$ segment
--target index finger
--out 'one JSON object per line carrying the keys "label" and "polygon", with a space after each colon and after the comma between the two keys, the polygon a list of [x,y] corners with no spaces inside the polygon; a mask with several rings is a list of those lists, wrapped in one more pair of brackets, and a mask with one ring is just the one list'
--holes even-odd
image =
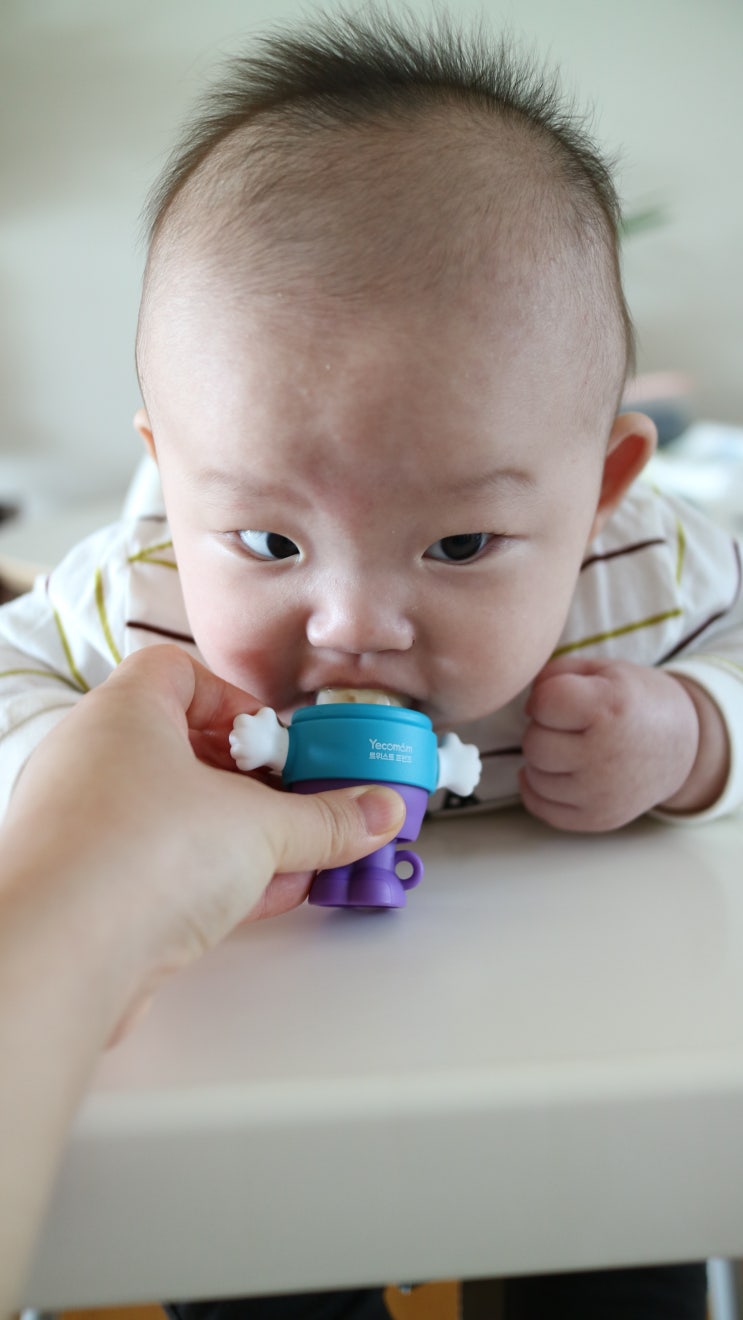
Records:
{"label": "index finger", "polygon": [[130,655],[108,681],[136,683],[139,690],[145,689],[156,699],[160,699],[171,707],[171,717],[181,717],[191,734],[217,733],[227,735],[238,713],[254,714],[262,705],[252,695],[221,679],[173,643],[152,646]]}

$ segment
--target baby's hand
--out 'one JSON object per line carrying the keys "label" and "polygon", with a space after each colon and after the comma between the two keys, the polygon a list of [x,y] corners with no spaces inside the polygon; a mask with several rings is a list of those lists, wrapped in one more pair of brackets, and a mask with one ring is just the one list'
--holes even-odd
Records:
{"label": "baby's hand", "polygon": [[580,831],[604,831],[620,827],[659,804],[670,802],[689,778],[697,756],[700,728],[696,702],[684,683],[665,671],[620,661],[604,662],[566,658],[549,663],[535,680],[525,708],[529,722],[523,741],[525,765],[519,776],[523,802],[532,814],[561,829]]}

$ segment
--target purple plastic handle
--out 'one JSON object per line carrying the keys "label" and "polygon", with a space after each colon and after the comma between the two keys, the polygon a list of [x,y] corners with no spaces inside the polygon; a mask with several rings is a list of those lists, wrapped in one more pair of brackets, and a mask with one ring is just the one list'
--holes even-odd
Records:
{"label": "purple plastic handle", "polygon": [[[428,799],[427,790],[394,783],[390,785],[400,793],[406,803],[406,818],[397,838],[365,858],[346,866],[321,871],[312,883],[309,895],[310,904],[327,907],[353,907],[365,909],[400,908],[406,905],[405,893],[419,884],[424,872],[423,862],[413,851],[395,848],[398,841],[411,842],[417,838]],[[316,780],[295,782],[291,791],[305,794],[367,781]],[[400,878],[396,872],[399,863],[407,863],[413,871],[408,878]]]}

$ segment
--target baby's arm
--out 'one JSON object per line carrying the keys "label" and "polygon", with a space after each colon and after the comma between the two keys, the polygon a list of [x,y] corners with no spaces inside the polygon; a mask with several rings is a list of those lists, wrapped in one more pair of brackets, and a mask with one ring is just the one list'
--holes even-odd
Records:
{"label": "baby's arm", "polygon": [[120,621],[126,618],[121,573],[111,573],[111,565],[122,559],[119,533],[113,528],[97,533],[75,549],[46,580],[39,577],[32,591],[0,608],[0,814],[2,818],[20,772],[35,748],[84,694],[105,679],[117,663],[118,650],[123,650]]}
{"label": "baby's arm", "polygon": [[728,779],[730,756],[727,728],[720,709],[703,688],[685,676],[624,661],[581,660],[566,658],[549,663],[536,679],[525,708],[529,723],[523,741],[525,765],[520,778],[523,802],[532,813],[560,829],[595,832],[617,828],[653,808],[661,807],[670,813],[700,813],[719,800]]}
{"label": "baby's arm", "polygon": [[658,493],[640,482],[633,488],[591,550],[581,575],[559,650],[560,658],[549,662],[535,680],[525,708],[529,724],[523,741],[525,764],[521,779],[524,801],[531,811],[563,829],[600,830],[615,828],[649,810],[672,820],[706,819],[725,814],[743,803],[743,547],[697,509]]}
{"label": "baby's arm", "polygon": [[86,689],[69,671],[65,672],[55,653],[58,643],[53,614],[46,609],[39,586],[33,594],[23,597],[0,610],[0,819],[4,813],[18,777],[29,756],[62,717],[80,698]]}

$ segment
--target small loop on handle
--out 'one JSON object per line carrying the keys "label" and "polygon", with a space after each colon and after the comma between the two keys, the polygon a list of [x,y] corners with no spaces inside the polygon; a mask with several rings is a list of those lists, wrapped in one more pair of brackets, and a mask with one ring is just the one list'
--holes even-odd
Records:
{"label": "small loop on handle", "polygon": [[411,875],[407,877],[397,876],[405,890],[411,889],[419,884],[423,876],[424,870],[423,864],[419,856],[415,853],[406,849],[400,849],[396,851],[395,860],[395,872],[397,875],[397,868],[400,863],[406,863],[410,865],[412,869]]}

